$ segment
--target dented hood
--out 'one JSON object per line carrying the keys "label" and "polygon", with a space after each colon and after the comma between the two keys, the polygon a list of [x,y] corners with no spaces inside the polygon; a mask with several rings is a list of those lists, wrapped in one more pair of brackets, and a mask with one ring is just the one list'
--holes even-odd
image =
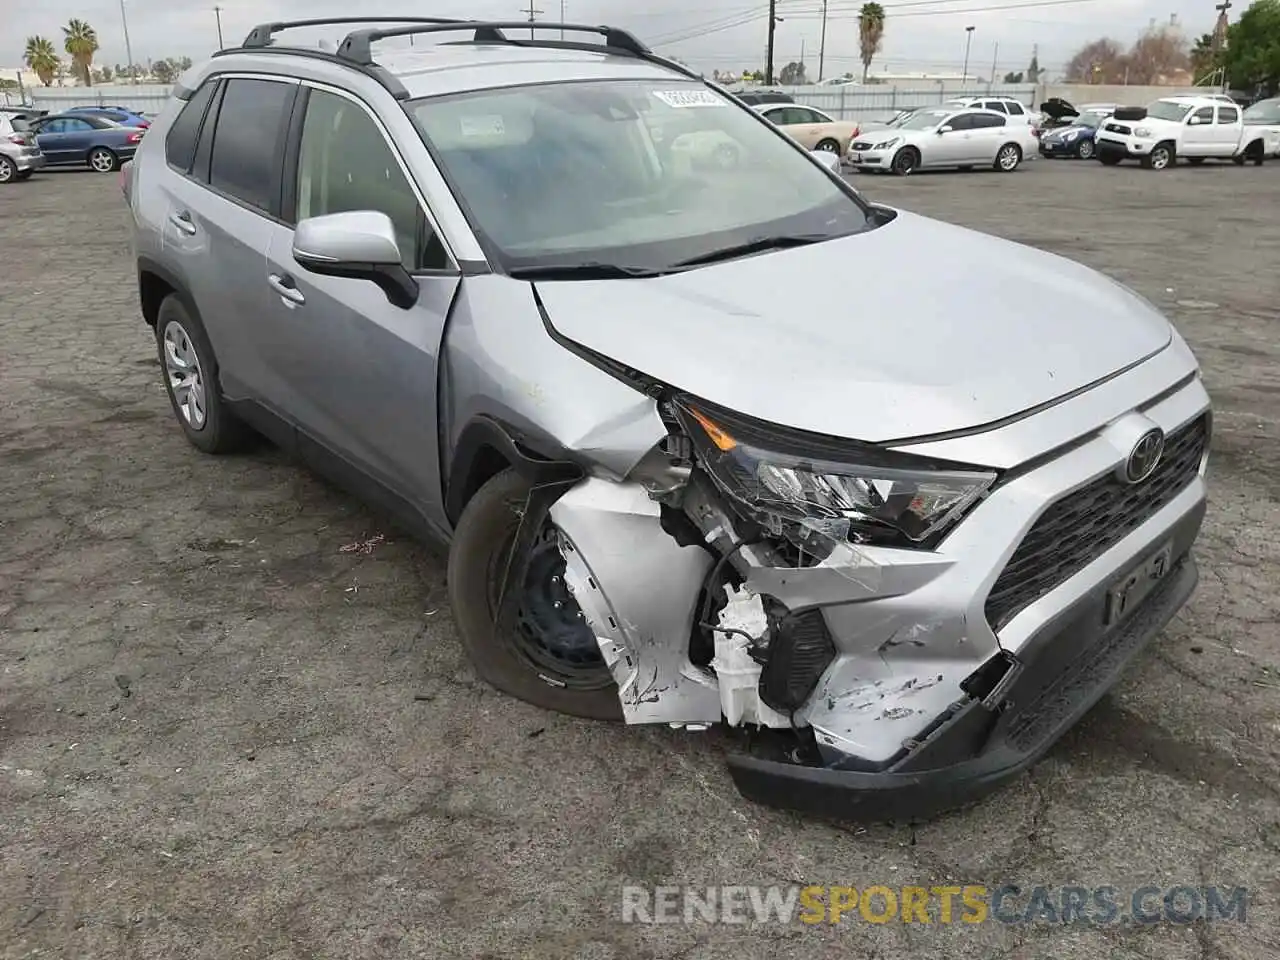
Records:
{"label": "dented hood", "polygon": [[1078,390],[1160,351],[1172,339],[1169,323],[1144,300],[1105,276],[1062,257],[901,211],[892,221],[870,232],[810,246],[778,251],[656,278],[536,283],[550,323],[564,337],[684,391],[764,421],[874,443],[988,425]]}

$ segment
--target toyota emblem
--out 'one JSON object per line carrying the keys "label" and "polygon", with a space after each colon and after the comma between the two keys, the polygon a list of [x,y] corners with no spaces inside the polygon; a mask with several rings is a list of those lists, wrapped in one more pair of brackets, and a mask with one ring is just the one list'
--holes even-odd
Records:
{"label": "toyota emblem", "polygon": [[1129,484],[1137,484],[1151,476],[1160,462],[1165,446],[1165,435],[1161,429],[1155,428],[1145,433],[1134,446],[1126,462],[1124,477]]}

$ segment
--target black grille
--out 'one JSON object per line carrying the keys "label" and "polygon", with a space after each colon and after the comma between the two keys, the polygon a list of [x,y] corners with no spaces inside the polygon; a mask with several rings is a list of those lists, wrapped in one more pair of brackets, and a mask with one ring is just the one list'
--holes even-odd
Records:
{"label": "black grille", "polygon": [[837,654],[822,614],[818,609],[811,609],[786,616],[779,625],[769,647],[769,657],[761,673],[758,689],[761,700],[777,711],[786,713],[796,710],[807,700],[824,672]]}
{"label": "black grille", "polygon": [[1131,134],[1131,127],[1124,125],[1112,123],[1105,124],[1105,129],[1109,131],[1125,135]]}
{"label": "black grille", "polygon": [[1050,506],[1027,534],[994,584],[985,604],[985,614],[992,628],[998,631],[1024,608],[1069,579],[1174,499],[1197,475],[1208,437],[1208,418],[1201,418],[1168,437],[1163,457],[1154,473],[1142,483],[1129,485],[1110,475],[1100,478]]}

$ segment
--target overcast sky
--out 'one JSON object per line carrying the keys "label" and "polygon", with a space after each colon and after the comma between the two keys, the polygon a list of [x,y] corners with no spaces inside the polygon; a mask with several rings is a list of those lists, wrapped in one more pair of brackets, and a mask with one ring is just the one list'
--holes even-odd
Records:
{"label": "overcast sky", "polygon": [[[984,76],[996,62],[998,74],[1025,68],[1037,43],[1042,67],[1056,72],[1080,45],[1105,34],[1128,43],[1154,19],[1167,23],[1172,13],[1191,38],[1210,30],[1215,17],[1212,0],[881,0],[888,14],[885,41],[872,69],[877,72],[960,71],[965,55],[965,27],[974,26],[969,73]],[[704,0],[695,8],[677,0],[565,0],[564,17],[570,22],[609,23],[629,28],[652,45],[705,71],[753,68],[763,66],[768,1]],[[202,58],[218,46],[214,2],[220,3],[223,39],[233,46],[257,21],[347,14],[353,4],[334,0],[124,0],[134,61],[180,56]],[[20,65],[25,37],[38,33],[52,38],[61,50],[61,25],[73,16],[86,20],[96,29],[101,47],[95,62],[123,65],[126,55],[120,0],[7,0],[0,15],[0,69]],[[811,77],[816,77],[823,0],[779,0],[775,65],[804,57]],[[437,0],[428,4],[367,0],[359,6],[368,15],[398,15],[413,7],[417,15],[526,19],[518,0]],[[825,75],[859,72],[856,13],[861,0],[828,0]],[[560,0],[535,0],[539,19],[560,19]]]}

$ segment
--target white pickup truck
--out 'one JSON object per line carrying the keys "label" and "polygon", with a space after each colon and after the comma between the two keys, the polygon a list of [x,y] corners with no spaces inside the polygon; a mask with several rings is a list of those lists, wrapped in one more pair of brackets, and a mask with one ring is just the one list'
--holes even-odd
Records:
{"label": "white pickup truck", "polygon": [[1162,170],[1182,158],[1195,165],[1213,157],[1242,164],[1248,159],[1261,166],[1268,154],[1263,132],[1244,124],[1239,106],[1220,97],[1176,96],[1157,100],[1145,108],[1121,108],[1099,128],[1095,138],[1097,160],[1107,165],[1114,165],[1125,159],[1136,159],[1149,169]]}

